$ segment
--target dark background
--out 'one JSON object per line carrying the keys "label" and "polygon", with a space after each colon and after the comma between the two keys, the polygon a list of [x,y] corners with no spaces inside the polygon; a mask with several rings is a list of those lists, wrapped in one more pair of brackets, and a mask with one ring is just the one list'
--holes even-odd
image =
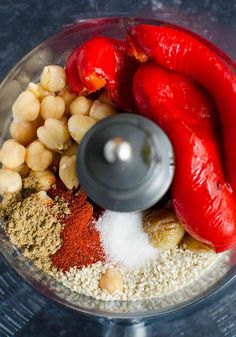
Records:
{"label": "dark background", "polygon": [[[131,1],[79,0],[75,1],[69,0],[60,1],[50,0],[46,1],[28,0],[15,1],[11,0],[0,0],[0,80],[22,56],[50,35],[60,30],[63,26],[71,23],[80,18],[98,15],[121,14],[135,14],[141,16],[163,17],[167,20],[176,20],[186,27],[192,26],[196,32],[200,31],[202,35],[217,43],[221,48],[229,53],[232,57],[236,56],[236,41],[231,37],[236,35],[236,0],[220,0],[216,1],[202,0],[155,0]],[[106,331],[100,323],[86,319],[47,300],[27,286],[0,258],[0,337],[71,337],[82,336],[95,337],[105,336]],[[216,337],[221,336],[236,337],[236,329],[234,312],[236,307],[235,290],[234,287],[223,300],[195,314],[167,324],[163,322],[153,322],[153,336],[168,337]]]}

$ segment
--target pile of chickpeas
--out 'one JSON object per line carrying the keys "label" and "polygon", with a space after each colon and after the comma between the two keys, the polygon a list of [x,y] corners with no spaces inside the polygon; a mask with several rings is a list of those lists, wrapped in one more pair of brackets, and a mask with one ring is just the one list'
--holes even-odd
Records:
{"label": "pile of chickpeas", "polygon": [[85,134],[97,121],[117,113],[114,106],[104,92],[97,100],[93,101],[83,96],[79,96],[69,91],[67,84],[65,71],[63,67],[56,65],[50,65],[43,68],[39,83],[29,83],[28,88],[18,96],[12,107],[13,119],[10,125],[10,134],[12,138],[5,141],[0,151],[0,161],[2,164],[0,171],[0,194],[2,195],[7,192],[13,193],[21,190],[22,186],[22,178],[29,176],[35,177],[37,181],[38,191],[48,191],[56,181],[57,173],[65,185],[70,190],[79,186],[79,182],[76,173],[76,155],[78,145]]}

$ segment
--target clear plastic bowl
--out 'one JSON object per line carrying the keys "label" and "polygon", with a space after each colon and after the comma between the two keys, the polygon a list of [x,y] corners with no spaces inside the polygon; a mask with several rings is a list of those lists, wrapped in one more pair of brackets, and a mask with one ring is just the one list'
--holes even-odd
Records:
{"label": "clear plastic bowl", "polygon": [[[29,260],[22,256],[20,251],[10,243],[4,231],[2,226],[0,229],[0,251],[12,267],[33,287],[53,300],[58,302],[79,312],[93,315],[99,317],[128,320],[137,320],[145,318],[164,318],[169,319],[172,317],[184,316],[192,311],[203,306],[222,295],[235,279],[235,267],[228,266],[223,272],[221,269],[222,277],[216,281],[214,277],[214,270],[210,273],[202,280],[169,296],[162,298],[154,298],[149,300],[118,302],[120,301],[107,302],[99,301],[89,297],[76,293],[65,287],[46,274],[35,267]],[[119,38],[123,38],[128,27],[135,24],[141,23],[160,24],[156,20],[125,17],[119,17],[115,18],[104,18],[85,20],[70,26],[63,31],[53,36],[37,47],[18,62],[5,79],[0,88],[0,114],[1,118],[0,131],[1,142],[8,137],[8,130],[11,117],[11,107],[18,94],[26,87],[29,81],[37,82],[41,73],[43,66],[50,64],[59,64],[64,65],[66,59],[70,51],[84,41],[95,35],[104,35]],[[231,62],[228,58],[222,54],[226,61]]]}

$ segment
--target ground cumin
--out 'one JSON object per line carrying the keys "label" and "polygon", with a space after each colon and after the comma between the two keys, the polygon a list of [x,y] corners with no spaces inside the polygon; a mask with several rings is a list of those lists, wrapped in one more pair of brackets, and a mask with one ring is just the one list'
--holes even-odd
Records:
{"label": "ground cumin", "polygon": [[48,271],[51,267],[50,255],[60,248],[61,242],[60,233],[63,225],[58,221],[49,209],[46,207],[45,202],[38,193],[29,194],[30,189],[26,188],[22,191],[24,195],[30,194],[25,198],[20,193],[14,194],[8,194],[4,196],[1,212],[4,219],[4,223],[6,231],[9,236],[11,241],[22,250],[23,255],[33,260],[36,266],[46,271]]}

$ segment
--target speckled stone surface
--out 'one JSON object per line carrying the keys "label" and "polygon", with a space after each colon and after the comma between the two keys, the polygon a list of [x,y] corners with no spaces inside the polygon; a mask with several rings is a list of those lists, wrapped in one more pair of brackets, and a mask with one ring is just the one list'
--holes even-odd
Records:
{"label": "speckled stone surface", "polygon": [[[132,14],[140,16],[149,16],[181,24],[192,29],[220,45],[222,49],[229,53],[232,57],[236,57],[236,44],[232,42],[236,32],[236,0],[220,0],[216,1],[204,0],[199,1],[193,0],[110,0],[67,0],[63,1],[49,0],[42,1],[30,0],[0,0],[0,75],[1,79],[22,56],[50,35],[58,31],[64,26],[81,18],[99,15]],[[212,305],[196,313],[175,320],[170,323],[152,321],[152,325],[144,335],[142,329],[135,334],[131,334],[130,330],[124,327],[115,334],[111,332],[106,324],[83,317],[48,300],[38,294],[22,281],[0,258],[0,337],[89,337],[149,336],[162,337],[219,337],[223,336],[232,337],[236,336],[235,314],[236,298],[235,294],[236,286],[232,286],[223,300],[219,300]]]}

